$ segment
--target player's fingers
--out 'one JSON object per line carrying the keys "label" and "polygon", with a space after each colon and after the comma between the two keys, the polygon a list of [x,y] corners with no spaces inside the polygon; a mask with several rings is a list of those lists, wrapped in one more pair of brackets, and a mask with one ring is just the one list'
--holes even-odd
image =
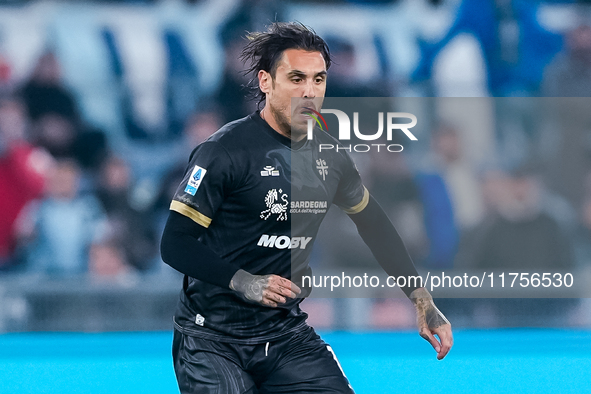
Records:
{"label": "player's fingers", "polygon": [[268,298],[264,297],[261,303],[266,306],[273,307],[277,307],[277,303]]}
{"label": "player's fingers", "polygon": [[419,335],[430,343],[437,353],[440,353],[441,347],[440,343],[439,342],[434,336],[428,328],[428,327],[424,326],[420,328]]}
{"label": "player's fingers", "polygon": [[440,327],[436,330],[436,334],[439,336],[441,344],[441,349],[437,357],[440,360],[444,358],[448,354],[451,349],[453,345],[453,335],[451,331],[451,325],[447,324]]}
{"label": "player's fingers", "polygon": [[286,303],[286,299],[271,288],[269,288],[263,291],[263,297],[274,302],[278,304]]}
{"label": "player's fingers", "polygon": [[267,289],[273,289],[273,291],[277,291],[281,286],[281,282],[282,278],[276,275],[271,274],[273,275],[268,275],[268,278],[266,282],[265,287]]}
{"label": "player's fingers", "polygon": [[442,343],[440,350],[437,355],[437,359],[440,360],[442,360],[449,352],[451,348],[449,345],[443,345]]}
{"label": "player's fingers", "polygon": [[275,275],[272,279],[273,284],[277,285],[280,289],[278,293],[291,298],[295,298],[301,291],[299,287],[289,280]]}
{"label": "player's fingers", "polygon": [[280,280],[280,285],[290,291],[294,293],[293,297],[291,298],[295,298],[296,295],[301,293],[301,289],[294,283],[286,278],[281,278],[280,276],[281,282]]}
{"label": "player's fingers", "polygon": [[296,295],[301,293],[301,289],[294,283],[290,281],[291,287],[290,286],[292,293],[293,291]]}
{"label": "player's fingers", "polygon": [[286,297],[295,298],[295,294],[291,292],[292,291],[284,287],[277,283],[273,283],[268,286],[266,290],[267,290],[283,297]]}
{"label": "player's fingers", "polygon": [[437,359],[440,360],[444,359],[451,349],[452,348],[448,347],[442,345],[440,352],[438,352]]}
{"label": "player's fingers", "polygon": [[279,304],[277,302],[279,296],[268,288],[267,288],[262,291],[262,300],[261,298],[260,302],[262,305],[271,307],[275,307]]}

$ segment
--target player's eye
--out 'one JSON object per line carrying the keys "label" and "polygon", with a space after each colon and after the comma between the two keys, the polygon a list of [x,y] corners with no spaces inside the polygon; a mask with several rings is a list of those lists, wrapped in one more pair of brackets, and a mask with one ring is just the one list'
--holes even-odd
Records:
{"label": "player's eye", "polygon": [[317,77],[316,79],[316,83],[318,83],[319,84],[324,82],[325,78],[323,77]]}
{"label": "player's eye", "polygon": [[297,77],[296,78],[292,78],[292,82],[297,83],[299,83],[304,79]]}

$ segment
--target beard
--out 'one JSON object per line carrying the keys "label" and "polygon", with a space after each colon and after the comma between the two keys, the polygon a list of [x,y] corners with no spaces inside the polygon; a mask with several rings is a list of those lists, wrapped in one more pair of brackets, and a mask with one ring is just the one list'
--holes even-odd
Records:
{"label": "beard", "polygon": [[276,106],[271,102],[269,102],[270,111],[275,120],[283,133],[291,138],[291,139],[298,140],[302,137],[307,134],[307,127],[297,127],[294,125],[292,125],[291,118],[286,115],[290,112],[289,108],[285,107],[280,107]]}

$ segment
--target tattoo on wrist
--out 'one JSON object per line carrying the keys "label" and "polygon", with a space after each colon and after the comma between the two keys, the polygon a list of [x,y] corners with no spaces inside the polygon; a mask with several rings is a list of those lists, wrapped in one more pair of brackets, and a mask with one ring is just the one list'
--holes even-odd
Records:
{"label": "tattoo on wrist", "polygon": [[427,325],[430,329],[434,329],[439,327],[445,324],[450,324],[447,320],[439,310],[435,306],[432,300],[430,302],[431,306],[427,308],[425,314]]}
{"label": "tattoo on wrist", "polygon": [[426,324],[429,329],[433,330],[445,324],[450,324],[443,314],[441,313],[435,305],[431,296],[426,289],[421,288],[416,290],[411,294],[410,298],[415,306],[417,313],[417,321],[419,326]]}

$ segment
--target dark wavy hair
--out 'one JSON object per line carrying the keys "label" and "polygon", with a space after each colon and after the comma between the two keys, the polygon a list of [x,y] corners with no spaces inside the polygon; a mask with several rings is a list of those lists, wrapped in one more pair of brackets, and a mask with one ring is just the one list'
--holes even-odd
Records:
{"label": "dark wavy hair", "polygon": [[302,49],[308,51],[317,51],[321,53],[325,61],[327,71],[331,64],[331,58],[328,46],[325,41],[310,28],[299,22],[275,22],[268,27],[267,31],[261,32],[249,33],[246,37],[249,41],[243,50],[240,58],[249,67],[243,72],[247,75],[251,75],[249,81],[246,86],[250,91],[252,97],[258,100],[258,104],[262,103],[265,99],[265,94],[259,89],[257,76],[260,69],[269,72],[274,80],[278,64],[285,50],[290,49]]}

